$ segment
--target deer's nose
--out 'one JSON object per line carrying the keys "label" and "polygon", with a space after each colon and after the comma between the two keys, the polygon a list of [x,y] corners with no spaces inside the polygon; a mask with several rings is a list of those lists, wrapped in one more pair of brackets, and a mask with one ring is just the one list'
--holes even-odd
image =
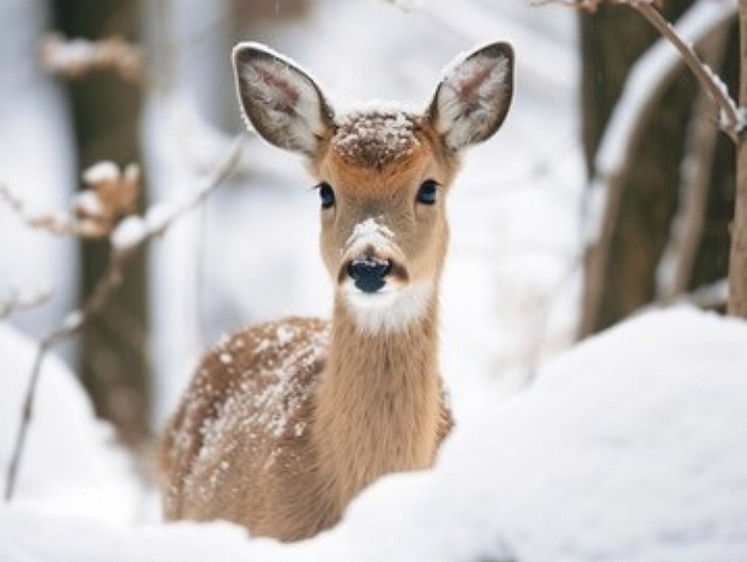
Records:
{"label": "deer's nose", "polygon": [[348,274],[354,281],[355,286],[360,290],[366,293],[374,293],[381,289],[385,284],[385,278],[391,271],[392,265],[390,260],[383,259],[372,256],[364,256],[366,257],[354,260],[348,265]]}

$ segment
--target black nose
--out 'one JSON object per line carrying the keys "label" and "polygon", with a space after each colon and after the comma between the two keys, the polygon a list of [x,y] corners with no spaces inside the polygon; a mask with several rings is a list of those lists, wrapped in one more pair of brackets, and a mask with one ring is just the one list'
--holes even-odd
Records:
{"label": "black nose", "polygon": [[382,259],[371,256],[367,256],[353,261],[348,265],[348,274],[354,281],[357,288],[366,293],[373,293],[381,289],[385,284],[384,279],[391,270],[391,261]]}

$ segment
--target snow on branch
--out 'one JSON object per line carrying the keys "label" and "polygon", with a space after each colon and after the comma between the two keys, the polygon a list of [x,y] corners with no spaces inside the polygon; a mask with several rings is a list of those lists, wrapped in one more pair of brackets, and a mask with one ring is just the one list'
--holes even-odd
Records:
{"label": "snow on branch", "polygon": [[575,2],[571,0],[542,0],[535,4],[540,5],[557,3],[593,12],[603,2],[630,6],[646,18],[657,30],[668,43],[675,48],[680,58],[687,66],[694,76],[720,109],[720,123],[722,130],[736,142],[738,134],[745,128],[744,118],[723,82],[700,58],[692,44],[737,12],[737,0],[699,0],[673,27],[655,7],[660,3],[653,0],[579,0]]}
{"label": "snow on branch", "polygon": [[69,39],[59,33],[52,33],[47,35],[41,40],[39,49],[41,64],[44,69],[55,75],[70,79],[77,79],[91,72],[104,70],[112,71],[126,81],[137,84],[141,83],[143,76],[143,52],[141,48],[128,42],[118,35],[96,41],[80,38]]}
{"label": "snow on branch", "polygon": [[10,316],[13,312],[37,307],[48,301],[51,295],[50,290],[36,290],[32,291],[20,290],[16,288],[11,288],[5,296],[0,299],[0,320]]}
{"label": "snow on branch", "polygon": [[[75,335],[91,317],[97,313],[112,293],[122,283],[123,269],[141,247],[151,240],[161,235],[169,226],[198,205],[216,190],[231,174],[237,165],[245,136],[237,137],[216,167],[201,180],[192,194],[174,206],[153,205],[142,218],[132,214],[124,219],[111,231],[110,238],[112,249],[106,269],[90,294],[79,308],[68,314],[59,327],[48,334],[40,343],[32,369],[24,401],[21,421],[17,434],[6,481],[5,501],[12,499],[17,474],[32,413],[32,407],[42,361],[47,351],[57,344]],[[88,172],[90,181],[110,181],[114,176],[112,169],[107,167]]]}
{"label": "snow on branch", "polygon": [[58,236],[72,235],[87,239],[97,239],[109,236],[120,218],[134,212],[141,189],[140,180],[140,170],[137,164],[129,164],[122,173],[114,162],[102,161],[90,167],[83,172],[82,179],[87,188],[75,195],[72,212],[41,212],[29,210],[24,202],[4,185],[0,185],[0,200],[4,201],[27,225],[44,230]]}

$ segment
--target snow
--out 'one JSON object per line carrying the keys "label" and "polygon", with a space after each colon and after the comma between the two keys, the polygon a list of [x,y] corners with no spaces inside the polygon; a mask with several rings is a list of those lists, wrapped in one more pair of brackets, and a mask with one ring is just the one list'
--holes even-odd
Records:
{"label": "snow", "polygon": [[[134,476],[124,451],[115,446],[113,429],[95,419],[93,410],[84,391],[75,377],[53,354],[48,354],[42,365],[30,428],[20,468],[12,509],[30,510],[34,513],[63,515],[68,518],[88,518],[103,522],[123,524],[132,522],[140,498]],[[5,323],[0,323],[0,355],[3,367],[0,371],[0,466],[4,469],[0,475],[0,483],[4,490],[7,467],[19,422],[21,409],[37,348],[36,344]],[[0,554],[1,561],[16,559]],[[3,513],[9,509],[6,503],[2,508]],[[71,314],[69,322],[78,322]]]}
{"label": "snow", "polygon": [[399,110],[386,110],[387,104],[374,108],[369,112],[352,111],[337,120],[338,129],[332,139],[333,146],[343,155],[355,161],[370,163],[380,166],[396,161],[410,153],[419,143],[414,131],[416,125],[413,115]]}
{"label": "snow", "polygon": [[[360,494],[337,527],[308,541],[286,546],[266,539],[248,539],[240,528],[223,523],[130,526],[60,517],[35,506],[0,507],[0,560],[161,561],[202,559],[284,561],[402,560],[407,562],[464,560],[575,561],[603,560],[651,562],[664,560],[742,562],[747,553],[747,323],[682,306],[643,314],[577,346],[542,371],[534,385],[505,404],[497,404],[460,423],[445,444],[433,471],[388,476]],[[50,485],[60,480],[58,466],[41,463],[35,468],[46,473]],[[70,407],[71,402],[58,401],[48,406],[47,415]],[[56,431],[69,429],[68,413]],[[110,505],[111,512],[120,512],[117,502]],[[42,533],[48,540],[34,540]]]}
{"label": "snow", "polygon": [[69,331],[77,330],[82,324],[84,319],[83,313],[79,310],[75,310],[75,311],[68,313],[63,320],[62,325],[62,329]]}
{"label": "snow", "polygon": [[82,177],[84,182],[89,185],[93,185],[104,182],[117,182],[120,178],[120,169],[114,162],[108,161],[101,161],[84,170]]}
{"label": "snow", "polygon": [[113,247],[119,250],[126,250],[134,247],[141,243],[150,232],[145,221],[141,217],[134,215],[126,217],[120,221],[112,233],[110,239]]}
{"label": "snow", "polygon": [[85,216],[92,217],[98,217],[102,215],[104,209],[101,200],[95,191],[88,189],[76,194],[74,201],[74,208],[79,212]]}
{"label": "snow", "polygon": [[346,247],[349,252],[371,246],[376,248],[383,249],[390,247],[393,243],[394,235],[390,229],[373,218],[369,217],[360,223],[356,224],[353,229],[351,234],[346,243]]}

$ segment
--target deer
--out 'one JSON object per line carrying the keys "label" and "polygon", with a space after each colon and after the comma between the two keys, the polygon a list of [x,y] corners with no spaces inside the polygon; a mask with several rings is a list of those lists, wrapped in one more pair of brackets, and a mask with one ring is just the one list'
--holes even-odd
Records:
{"label": "deer", "polygon": [[503,124],[513,96],[514,54],[508,42],[492,42],[457,58],[444,72],[424,111],[388,103],[374,103],[337,114],[317,81],[293,61],[258,43],[244,42],[234,48],[232,58],[239,101],[247,125],[271,145],[303,156],[320,198],[320,252],[334,288],[331,320],[291,317],[245,328],[223,338],[205,353],[159,443],[159,462],[163,509],[166,520],[226,520],[245,526],[251,535],[293,541],[308,538],[336,524],[353,498],[375,480],[389,473],[429,469],[453,422],[438,363],[438,296],[449,236],[445,202],[461,163],[464,149],[489,139]]}

